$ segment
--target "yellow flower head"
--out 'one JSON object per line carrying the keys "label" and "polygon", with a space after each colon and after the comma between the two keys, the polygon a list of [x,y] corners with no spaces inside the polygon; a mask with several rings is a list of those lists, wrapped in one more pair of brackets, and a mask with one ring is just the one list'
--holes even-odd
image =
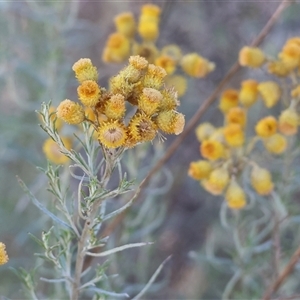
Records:
{"label": "yellow flower head", "polygon": [[142,93],[138,101],[138,106],[146,115],[150,116],[154,114],[157,110],[163,98],[162,94],[157,90],[152,88],[144,88]]}
{"label": "yellow flower head", "polygon": [[221,195],[223,192],[229,181],[229,174],[226,168],[222,167],[221,167],[212,171],[209,176],[208,179],[204,179],[202,182],[202,186],[206,189],[205,190],[214,195]]}
{"label": "yellow flower head", "polygon": [[273,154],[279,154],[283,153],[286,149],[287,145],[287,141],[285,137],[282,134],[276,133],[275,134],[268,138],[263,139],[263,141],[264,145],[267,150],[268,151]]}
{"label": "yellow flower head", "polygon": [[86,80],[90,80],[97,81],[98,79],[98,75],[97,68],[94,66],[93,65],[90,59],[86,58],[82,58],[77,61],[77,62],[73,64],[72,69],[75,73],[75,75],[78,81],[81,83]]}
{"label": "yellow flower head", "polygon": [[256,125],[255,130],[258,136],[265,138],[266,137],[270,137],[276,133],[277,131],[277,123],[276,119],[272,116],[268,116],[260,120]]}
{"label": "yellow flower head", "polygon": [[162,97],[163,97],[161,102],[160,103],[159,110],[161,111],[168,110],[172,110],[176,108],[179,104],[178,98],[177,97],[177,93],[176,89],[172,88],[168,88],[161,91]]}
{"label": "yellow flower head", "polygon": [[[50,138],[47,138],[43,145],[43,152],[44,152],[47,159],[53,163],[62,165],[63,164],[67,163],[70,159],[68,157],[61,153],[60,149],[56,142]],[[72,146],[72,141],[70,138],[66,137],[61,137],[62,140],[66,149],[70,150]]]}
{"label": "yellow flower head", "polygon": [[141,15],[143,16],[152,17],[156,19],[157,21],[160,16],[161,12],[161,11],[160,7],[156,5],[152,4],[146,4],[142,6],[141,11]]}
{"label": "yellow flower head", "polygon": [[239,98],[238,91],[233,89],[228,89],[223,92],[221,96],[219,106],[220,110],[224,113],[226,113],[232,108],[237,106]]}
{"label": "yellow flower head", "polygon": [[117,32],[112,34],[108,37],[106,44],[106,45],[103,51],[102,60],[107,63],[115,62],[117,63],[122,62],[129,57],[130,53],[130,42],[128,38],[122,34]]}
{"label": "yellow flower head", "polygon": [[57,108],[57,117],[70,124],[78,124],[84,121],[85,117],[84,108],[80,105],[68,99],[67,99],[63,101],[62,101]]}
{"label": "yellow flower head", "polygon": [[158,113],[156,120],[156,124],[158,125],[159,129],[168,134],[172,134],[179,135],[183,130],[185,124],[185,120],[184,115],[174,110],[169,110],[171,111],[163,111]]}
{"label": "yellow flower head", "polygon": [[181,59],[182,55],[181,50],[177,45],[171,44],[166,46],[161,49],[161,54],[163,55],[167,55],[167,56],[172,58],[175,62],[177,62]]}
{"label": "yellow flower head", "polygon": [[158,66],[152,65],[154,64],[149,64],[148,67],[147,71],[144,77],[143,83],[144,87],[146,87],[153,88],[158,90],[163,85],[164,81],[164,79],[167,75],[166,71],[162,68]]}
{"label": "yellow flower head", "polygon": [[278,101],[279,100],[281,95],[281,91],[279,86],[276,82],[270,81],[265,81],[267,82],[262,82],[258,84],[258,90],[266,106],[266,107],[270,108],[274,106]]}
{"label": "yellow flower head", "polygon": [[150,20],[147,18],[145,19],[144,17],[144,21],[141,17],[138,27],[138,31],[141,37],[145,40],[149,42],[151,41],[155,41],[157,38],[159,34],[159,26],[158,22]]}
{"label": "yellow flower head", "polygon": [[226,119],[227,123],[232,124],[238,124],[242,127],[244,127],[245,126],[247,117],[245,109],[242,108],[237,106],[238,107],[234,107],[229,110],[226,116]]}
{"label": "yellow flower head", "polygon": [[148,66],[148,60],[143,57],[139,55],[129,56],[129,64],[135,69],[141,71],[145,70]]}
{"label": "yellow flower head", "polygon": [[272,61],[268,63],[268,72],[273,75],[281,77],[285,77],[289,74],[291,70],[286,63],[280,60],[275,60],[277,61]]}
{"label": "yellow flower head", "polygon": [[154,63],[155,59],[156,58],[158,54],[158,50],[154,44],[153,43],[147,44],[144,43],[142,44],[135,43],[132,48],[132,54],[135,55],[139,55],[143,57],[150,63]]}
{"label": "yellow flower head", "polygon": [[251,184],[254,189],[258,194],[262,195],[266,195],[270,194],[273,189],[274,185],[272,181],[271,175],[269,171],[256,165],[256,166],[253,167],[251,174]]}
{"label": "yellow flower head", "polygon": [[126,37],[128,38],[132,38],[134,36],[136,29],[136,23],[133,14],[130,12],[125,12],[118,15],[114,18],[115,25],[118,32],[122,34]]}
{"label": "yellow flower head", "polygon": [[105,102],[104,107],[104,114],[110,119],[118,119],[122,118],[125,114],[126,109],[125,104],[125,99],[123,95],[121,94],[114,94]]}
{"label": "yellow flower head", "polygon": [[224,157],[225,150],[223,144],[220,142],[216,140],[204,140],[201,144],[200,149],[201,155],[205,158],[213,161]]}
{"label": "yellow flower head", "polygon": [[297,133],[298,129],[298,122],[299,118],[297,113],[294,109],[290,108],[286,109],[287,110],[282,111],[279,117],[278,127],[279,127],[280,132],[286,135],[294,135]]}
{"label": "yellow flower head", "polygon": [[6,264],[7,263],[9,259],[6,251],[6,247],[4,243],[0,242],[0,265]]}
{"label": "yellow flower head", "polygon": [[185,78],[183,76],[179,75],[171,75],[173,76],[168,76],[165,81],[167,87],[174,87],[177,92],[179,98],[185,94],[187,87],[187,82]]}
{"label": "yellow flower head", "polygon": [[245,46],[245,47],[242,48],[239,53],[239,62],[241,66],[249,67],[254,68],[260,67],[264,62],[265,60],[265,56],[263,52],[258,48]]}
{"label": "yellow flower head", "polygon": [[278,55],[281,60],[285,63],[288,68],[292,69],[298,66],[300,62],[300,45],[299,45],[296,43],[292,43],[290,42],[285,45],[282,50]]}
{"label": "yellow flower head", "polygon": [[254,104],[257,100],[258,96],[258,92],[257,87],[258,85],[257,81],[250,79],[242,82],[241,87],[239,94],[239,100],[242,105],[246,107],[249,107]]}
{"label": "yellow flower head", "polygon": [[209,61],[196,53],[189,53],[191,54],[184,55],[181,60],[181,66],[185,73],[192,77],[201,78],[205,77],[207,75],[215,69],[215,64]]}
{"label": "yellow flower head", "polygon": [[236,181],[235,179],[231,179],[230,183],[225,194],[225,199],[229,208],[234,209],[242,209],[246,204],[246,195],[244,191]]}
{"label": "yellow flower head", "polygon": [[144,142],[153,140],[155,138],[157,131],[157,127],[155,123],[151,120],[152,119],[144,114],[142,114],[138,113],[133,116],[128,125],[128,134],[130,138],[134,141],[139,142]]}
{"label": "yellow flower head", "polygon": [[212,135],[215,130],[215,127],[210,123],[206,122],[199,125],[198,125],[195,131],[197,139],[201,142],[207,139]]}
{"label": "yellow flower head", "polygon": [[120,147],[125,145],[126,140],[127,136],[127,132],[125,127],[124,124],[123,124],[116,120],[112,120],[110,121],[104,122],[100,124],[101,125],[97,128],[98,134],[98,138],[99,142],[107,148],[115,148]]}
{"label": "yellow flower head", "polygon": [[96,82],[91,80],[87,80],[83,82],[82,83],[77,89],[78,95],[78,96],[83,105],[90,107],[95,106],[99,100],[100,96],[101,93],[100,88]]}
{"label": "yellow flower head", "polygon": [[229,146],[234,147],[238,147],[243,145],[245,139],[244,134],[244,133],[241,126],[238,124],[233,123],[231,124],[230,124],[224,128],[224,136],[226,141]]}
{"label": "yellow flower head", "polygon": [[300,98],[300,85],[297,85],[291,92],[291,97],[294,98]]}
{"label": "yellow flower head", "polygon": [[188,174],[189,176],[196,180],[201,180],[207,178],[210,174],[212,170],[212,163],[206,160],[197,160],[199,161],[191,162],[189,167]]}
{"label": "yellow flower head", "polygon": [[174,59],[167,55],[161,55],[155,59],[155,65],[159,66],[165,69],[168,75],[169,75],[173,74],[176,69],[176,61]]}

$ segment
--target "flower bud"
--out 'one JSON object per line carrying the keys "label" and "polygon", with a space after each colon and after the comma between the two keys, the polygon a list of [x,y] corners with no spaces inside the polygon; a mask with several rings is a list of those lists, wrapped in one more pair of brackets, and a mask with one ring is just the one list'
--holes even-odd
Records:
{"label": "flower bud", "polygon": [[90,59],[86,58],[81,58],[75,63],[74,64],[72,68],[75,73],[75,75],[79,82],[81,83],[86,80],[90,80],[97,81],[98,79],[98,73],[96,67],[94,66],[93,65]]}
{"label": "flower bud", "polygon": [[78,124],[84,121],[85,117],[84,108],[80,105],[68,99],[64,100],[64,102],[63,100],[57,108],[57,117],[70,124]]}
{"label": "flower bud", "polygon": [[229,146],[234,147],[238,147],[243,145],[245,140],[244,133],[240,125],[238,124],[230,124],[224,128],[224,136],[226,141]]}
{"label": "flower bud", "polygon": [[196,180],[200,180],[204,179],[208,177],[212,170],[212,163],[206,160],[197,160],[199,161],[191,162],[189,167],[188,174],[189,176]]}
{"label": "flower bud", "polygon": [[265,60],[265,56],[263,52],[258,48],[245,46],[245,47],[242,48],[239,53],[239,62],[241,66],[244,66],[254,68],[260,67],[264,62]]}
{"label": "flower bud", "polygon": [[258,136],[263,137],[269,137],[273,135],[277,132],[277,123],[276,119],[272,116],[268,116],[260,120],[256,125],[255,130]]}
{"label": "flower bud", "polygon": [[9,259],[6,251],[6,247],[4,243],[0,242],[0,265],[6,264],[7,263]]}
{"label": "flower bud", "polygon": [[298,129],[298,122],[299,118],[297,112],[291,107],[287,109],[283,111],[282,111],[279,117],[278,127],[280,132],[286,135],[294,135],[297,133]]}
{"label": "flower bud", "polygon": [[220,98],[220,102],[219,106],[220,110],[224,113],[226,113],[232,108],[237,106],[239,98],[238,97],[238,91],[237,91],[233,89],[228,89],[223,92]]}
{"label": "flower bud", "polygon": [[225,150],[223,144],[220,142],[216,140],[214,140],[208,139],[210,140],[205,140],[201,143],[200,150],[201,155],[205,158],[213,161],[224,157]]}
{"label": "flower bud", "polygon": [[174,110],[169,110],[171,111],[163,111],[158,113],[156,120],[157,126],[158,124],[159,129],[168,134],[172,134],[179,135],[183,130],[185,124],[185,120],[184,115]]}
{"label": "flower bud", "polygon": [[263,139],[263,141],[264,145],[267,150],[268,151],[273,154],[279,154],[283,153],[286,149],[287,145],[287,141],[285,137],[282,134],[276,133],[270,137]]}
{"label": "flower bud", "polygon": [[208,179],[204,179],[201,183],[205,190],[214,195],[221,195],[223,192],[229,181],[229,174],[226,168],[225,167],[221,167],[212,171],[209,176]]}
{"label": "flower bud", "polygon": [[207,139],[212,135],[215,130],[215,127],[210,123],[206,122],[197,126],[196,130],[195,131],[197,139],[201,142]]}
{"label": "flower bud", "polygon": [[79,99],[82,103],[84,105],[90,107],[92,107],[96,105],[100,98],[101,93],[100,88],[96,82],[91,80],[87,80],[83,82],[82,83],[77,89]]}
{"label": "flower bud", "polygon": [[278,101],[281,95],[281,91],[277,83],[276,83],[272,81],[265,81],[267,82],[263,82],[259,83],[258,87],[257,87],[259,92],[266,107],[270,108],[274,106]]}
{"label": "flower bud", "polygon": [[257,81],[250,79],[242,82],[242,85],[239,94],[239,100],[242,105],[246,107],[249,107],[253,105],[257,100],[258,96],[258,92],[257,88],[258,84]]}
{"label": "flower bud", "polygon": [[229,208],[234,209],[240,209],[246,206],[246,196],[244,191],[236,181],[235,179],[231,179],[230,183],[225,194],[225,199]]}
{"label": "flower bud", "polygon": [[270,194],[273,189],[274,186],[272,180],[270,172],[266,169],[260,167],[256,165],[256,166],[253,167],[251,174],[251,184],[254,189],[258,194],[262,195],[266,195]]}

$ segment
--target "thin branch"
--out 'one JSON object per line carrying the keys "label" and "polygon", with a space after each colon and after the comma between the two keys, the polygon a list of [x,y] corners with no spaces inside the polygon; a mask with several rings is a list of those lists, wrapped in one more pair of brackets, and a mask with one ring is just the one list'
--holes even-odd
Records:
{"label": "thin branch", "polygon": [[300,257],[300,246],[299,246],[292,256],[290,260],[282,272],[277,278],[274,282],[273,284],[272,284],[267,288],[262,300],[270,300],[273,293],[277,291],[286,279],[293,271]]}

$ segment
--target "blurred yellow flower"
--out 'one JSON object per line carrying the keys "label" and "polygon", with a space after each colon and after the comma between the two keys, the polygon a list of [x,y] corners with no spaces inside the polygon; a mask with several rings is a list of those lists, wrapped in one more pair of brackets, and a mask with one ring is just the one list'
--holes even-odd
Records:
{"label": "blurred yellow flower", "polygon": [[245,139],[244,134],[244,133],[241,126],[238,124],[233,123],[231,124],[230,124],[224,128],[224,136],[226,141],[229,146],[234,147],[238,147],[243,145]]}
{"label": "blurred yellow flower", "polygon": [[258,194],[262,195],[266,195],[270,194],[274,187],[271,176],[270,172],[266,169],[260,167],[256,165],[256,166],[253,167],[251,174],[251,184],[254,189]]}
{"label": "blurred yellow flower", "polygon": [[272,116],[268,116],[260,120],[256,125],[255,130],[258,136],[263,137],[269,137],[273,135],[277,132],[277,123],[276,119]]}
{"label": "blurred yellow flower", "polygon": [[242,127],[244,127],[246,123],[246,120],[247,118],[245,109],[244,109],[240,107],[232,107],[228,112],[226,116],[226,119],[227,123],[232,124],[238,124]]}
{"label": "blurred yellow flower", "polygon": [[253,80],[254,79],[250,79],[248,80],[244,80],[241,84],[241,88],[239,92],[239,100],[242,105],[246,107],[250,107],[252,105],[257,101],[258,95],[258,91],[257,87],[258,85],[257,81]]}
{"label": "blurred yellow flower", "polygon": [[280,60],[276,60],[268,63],[268,72],[276,76],[282,77],[286,77],[290,72],[291,70],[287,65],[286,63]]}
{"label": "blurred yellow flower", "polygon": [[285,45],[282,50],[279,54],[279,58],[283,61],[288,68],[293,69],[299,65],[300,61],[300,46],[299,44],[290,42]]}
{"label": "blurred yellow flower", "polygon": [[215,69],[215,64],[209,61],[196,53],[191,53],[183,56],[181,60],[181,66],[184,72],[188,74],[189,76],[199,78],[203,78]]}
{"label": "blurred yellow flower", "polygon": [[134,36],[136,29],[136,23],[133,14],[130,12],[125,12],[118,15],[114,18],[115,25],[118,32],[122,34],[128,38],[132,38]]}
{"label": "blurred yellow flower", "polygon": [[205,158],[213,161],[224,157],[225,150],[223,144],[220,142],[216,140],[212,140],[208,139],[210,140],[204,140],[201,144],[200,149],[201,155]]}
{"label": "blurred yellow flower", "polygon": [[244,191],[236,181],[235,179],[231,179],[230,183],[225,194],[225,199],[229,208],[234,209],[240,209],[246,206],[246,195]]}
{"label": "blurred yellow flower", "polygon": [[84,121],[85,117],[84,108],[80,105],[68,99],[65,99],[65,100],[61,102],[57,108],[57,117],[70,124],[78,124]]}
{"label": "blurred yellow flower", "polygon": [[174,87],[175,91],[176,90],[178,97],[180,97],[184,95],[186,91],[187,87],[187,81],[184,76],[178,75],[171,75],[166,78],[165,82],[168,88],[169,87]]}
{"label": "blurred yellow flower", "polygon": [[239,95],[237,90],[233,89],[227,89],[221,94],[219,106],[220,110],[224,113],[226,113],[232,108],[237,106],[238,105]]}
{"label": "blurred yellow flower", "polygon": [[[59,147],[55,141],[50,138],[47,138],[43,145],[43,152],[44,152],[47,159],[51,162],[57,164],[64,164],[68,162],[69,158],[62,153]],[[72,139],[68,137],[61,137],[62,141],[63,142],[66,149],[70,150],[72,146]]]}
{"label": "blurred yellow flower", "polygon": [[196,180],[199,180],[204,179],[208,177],[212,170],[212,167],[211,162],[210,162],[206,160],[200,160],[192,162],[191,162],[189,167],[188,174],[191,177]]}
{"label": "blurred yellow flower", "polygon": [[4,243],[0,242],[0,265],[6,264],[8,262],[9,258],[6,251],[6,247]]}
{"label": "blurred yellow flower", "polygon": [[263,64],[265,60],[265,56],[263,52],[258,48],[245,46],[245,47],[242,48],[239,53],[239,62],[241,66],[243,66],[255,68],[259,67]]}
{"label": "blurred yellow flower", "polygon": [[267,150],[268,151],[273,154],[279,154],[283,153],[286,149],[287,145],[287,141],[285,137],[282,134],[276,133],[270,137],[266,138],[263,139],[263,141],[264,145]]}
{"label": "blurred yellow flower", "polygon": [[290,108],[286,109],[287,110],[282,111],[279,117],[278,125],[279,129],[280,132],[286,135],[294,135],[297,133],[298,129],[298,123],[299,117],[297,113],[294,109]]}
{"label": "blurred yellow flower", "polygon": [[169,56],[165,55],[161,55],[155,59],[155,65],[159,66],[165,69],[168,75],[170,75],[174,73],[176,69],[176,61],[172,58]]}
{"label": "blurred yellow flower", "polygon": [[229,181],[229,174],[226,168],[225,167],[221,167],[213,170],[210,174],[208,178],[209,179],[204,179],[201,183],[205,190],[214,195],[221,195],[223,192]]}
{"label": "blurred yellow flower", "polygon": [[197,139],[201,142],[207,139],[212,135],[215,130],[215,127],[210,123],[206,122],[197,126],[196,130],[195,131]]}
{"label": "blurred yellow flower", "polygon": [[276,82],[270,81],[265,81],[267,82],[262,82],[258,84],[258,90],[266,106],[266,107],[270,108],[274,106],[278,101],[281,95],[281,91],[279,86]]}

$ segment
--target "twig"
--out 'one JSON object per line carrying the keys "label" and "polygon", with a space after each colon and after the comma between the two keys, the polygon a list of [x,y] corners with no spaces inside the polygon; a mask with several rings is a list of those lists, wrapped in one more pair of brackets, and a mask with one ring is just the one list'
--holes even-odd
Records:
{"label": "twig", "polygon": [[267,288],[262,300],[270,300],[273,293],[277,291],[282,284],[294,269],[294,268],[298,261],[300,257],[300,245],[296,251],[295,251],[290,260],[282,272],[277,278],[274,282],[273,284],[272,284]]}

